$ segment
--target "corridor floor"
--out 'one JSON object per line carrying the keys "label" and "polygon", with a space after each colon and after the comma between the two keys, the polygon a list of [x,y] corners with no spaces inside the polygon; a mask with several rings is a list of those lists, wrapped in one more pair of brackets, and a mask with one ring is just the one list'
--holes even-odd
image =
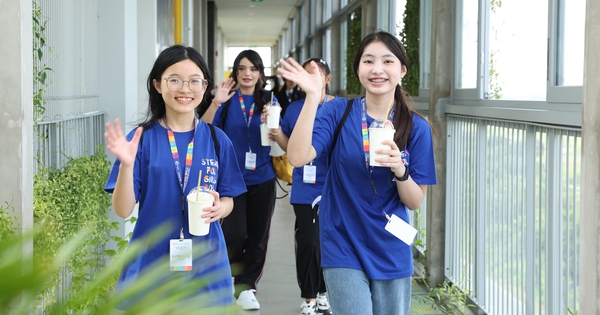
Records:
{"label": "corridor floor", "polygon": [[[262,278],[259,282],[256,295],[262,309],[256,311],[244,311],[237,307],[232,307],[231,314],[238,315],[298,315],[300,311],[300,305],[302,301],[296,279],[294,255],[294,240],[293,235],[295,214],[287,196],[277,200],[271,230],[266,264]],[[427,292],[414,281],[413,286],[413,297],[411,303],[411,315],[417,315],[444,314],[433,309],[423,300]],[[281,197],[287,194],[278,188],[278,196]],[[291,186],[283,186],[287,191]]]}

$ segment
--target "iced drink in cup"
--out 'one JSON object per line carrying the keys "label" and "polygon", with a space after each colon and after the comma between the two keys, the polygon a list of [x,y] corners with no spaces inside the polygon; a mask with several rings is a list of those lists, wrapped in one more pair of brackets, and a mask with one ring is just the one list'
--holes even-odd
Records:
{"label": "iced drink in cup", "polygon": [[260,126],[261,140],[261,145],[264,146],[271,146],[271,142],[272,142],[269,138],[269,134],[270,130],[266,123],[262,123]]}
{"label": "iced drink in cup", "polygon": [[378,120],[373,121],[368,130],[369,132],[369,150],[370,166],[381,166],[381,164],[375,161],[376,158],[389,157],[389,155],[385,154],[377,154],[376,151],[380,149],[391,149],[390,145],[385,144],[381,143],[386,140],[393,140],[395,132],[393,125],[390,121],[386,119],[385,122]]}
{"label": "iced drink in cup", "polygon": [[277,129],[279,126],[280,115],[281,111],[281,107],[279,103],[275,101],[274,102],[270,102],[267,107],[268,109],[267,124],[269,129]]}
{"label": "iced drink in cup", "polygon": [[187,197],[188,205],[188,225],[190,234],[198,236],[203,236],[208,234],[210,229],[210,224],[206,222],[209,218],[205,218],[201,217],[204,213],[203,209],[207,207],[212,207],[214,202],[214,196],[209,193],[207,188],[203,187],[196,187],[191,190]]}

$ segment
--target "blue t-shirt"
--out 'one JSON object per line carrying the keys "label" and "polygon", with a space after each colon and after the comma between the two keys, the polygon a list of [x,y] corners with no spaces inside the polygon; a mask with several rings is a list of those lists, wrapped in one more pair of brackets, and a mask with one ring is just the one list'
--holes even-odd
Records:
{"label": "blue t-shirt", "polygon": [[[392,171],[387,167],[368,167],[371,171],[370,178],[366,167],[361,125],[362,109],[360,98],[356,98],[338,137],[336,146],[332,151],[329,171],[326,178],[320,205],[320,229],[322,258],[321,263],[324,268],[333,267],[350,268],[364,271],[371,280],[389,280],[412,276],[413,267],[411,246],[406,244],[385,230],[386,220],[381,208],[389,215],[394,214],[409,223],[408,210],[399,197]],[[436,179],[433,144],[431,129],[428,123],[418,115],[413,115],[413,128],[410,135],[407,149],[410,154],[407,158],[411,178],[418,184],[431,185],[436,184]],[[312,139],[312,144],[317,153],[317,157],[327,153],[332,144],[334,134],[348,103],[348,99],[338,98],[333,100],[317,112]],[[377,192],[377,197],[370,184],[371,176]],[[367,117],[368,126],[373,121],[372,117]]]}
{"label": "blue t-shirt", "polygon": [[[246,192],[231,142],[221,130],[215,128],[220,150],[218,159],[215,151],[209,126],[200,120],[194,135],[194,131],[174,133],[179,154],[181,177],[184,178],[186,152],[189,143],[194,136],[193,158],[188,182],[184,194],[180,185],[171,151],[166,129],[157,123],[144,131],[140,142],[134,169],[134,191],[136,199],[139,203],[139,214],[130,241],[143,245],[139,255],[123,267],[119,281],[118,294],[129,284],[137,281],[143,269],[159,259],[165,259],[165,278],[175,277],[186,278],[209,276],[215,281],[208,281],[207,286],[199,291],[199,298],[206,298],[211,304],[205,306],[226,305],[232,304],[231,289],[231,274],[225,241],[221,227],[218,222],[211,223],[209,235],[203,236],[193,236],[189,234],[188,223],[187,202],[184,202],[184,211],[182,215],[182,197],[198,185],[198,173],[202,171],[202,185],[218,191],[221,197],[235,197]],[[170,248],[169,239],[179,239],[179,233],[182,225],[184,229],[184,238],[192,239],[194,252],[193,271],[185,272],[170,271],[168,256]],[[168,225],[168,235],[153,246],[148,246],[143,239],[150,231],[166,224]],[[118,174],[120,163],[117,159],[105,186],[105,191],[113,192]],[[116,308],[126,310],[139,299],[139,295],[126,300],[119,304]],[[128,140],[133,138],[133,130],[127,136]]]}
{"label": "blue t-shirt", "polygon": [[[321,195],[328,167],[327,162],[328,156],[325,154],[320,156],[309,164],[316,167],[316,178],[315,183],[304,183],[303,179],[304,173],[304,167],[300,167],[294,168],[292,176],[292,189],[290,193],[290,204],[306,204],[311,205],[316,198]],[[305,101],[305,99],[301,99],[291,103],[286,110],[286,113],[282,120],[281,125],[282,131],[286,136],[290,136],[294,128]],[[319,106],[318,111],[324,106],[328,106],[328,102]]]}
{"label": "blue t-shirt", "polygon": [[[254,99],[253,95],[243,95],[244,104],[245,110],[243,111],[239,100],[240,92],[237,90],[230,100],[224,122],[220,115],[226,106],[221,106],[217,111],[212,122],[216,126],[224,126],[223,130],[231,140],[237,157],[238,165],[242,173],[246,185],[255,185],[260,184],[275,178],[275,174],[270,154],[270,146],[261,146],[260,126],[261,122],[258,108],[255,107],[252,117],[250,112]],[[256,154],[256,166],[255,170],[250,170],[245,167],[246,154],[250,151]],[[250,120],[250,124],[248,126],[248,120]]]}

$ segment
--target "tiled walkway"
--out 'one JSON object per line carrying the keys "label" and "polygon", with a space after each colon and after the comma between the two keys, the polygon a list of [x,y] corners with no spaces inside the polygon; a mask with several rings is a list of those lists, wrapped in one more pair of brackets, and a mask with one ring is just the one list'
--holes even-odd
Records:
{"label": "tiled walkway", "polygon": [[[235,308],[232,313],[238,315],[298,315],[300,311],[300,305],[302,301],[296,279],[295,270],[293,229],[295,216],[288,197],[277,200],[272,225],[266,264],[263,275],[258,285],[257,299],[261,305],[260,311],[245,311]],[[411,304],[411,314],[415,315],[428,314],[442,314],[441,312],[434,310],[424,302],[425,290],[416,283],[413,283],[413,298]],[[277,196],[284,196],[285,192],[279,191]],[[283,186],[286,190],[290,187]]]}

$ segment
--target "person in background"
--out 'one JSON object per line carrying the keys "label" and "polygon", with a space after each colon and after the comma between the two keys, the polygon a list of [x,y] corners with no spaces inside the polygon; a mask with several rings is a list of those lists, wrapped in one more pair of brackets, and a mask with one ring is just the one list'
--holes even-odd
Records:
{"label": "person in background", "polygon": [[[139,202],[139,213],[130,242],[142,245],[141,251],[135,259],[123,266],[117,289],[117,296],[140,280],[145,269],[156,262],[165,274],[145,289],[149,291],[158,290],[174,279],[188,285],[192,280],[200,278],[211,279],[190,298],[198,308],[231,305],[233,301],[231,294],[231,275],[224,236],[219,221],[232,212],[233,198],[242,194],[246,191],[232,144],[223,131],[214,128],[214,135],[218,142],[218,153],[210,126],[195,117],[195,110],[206,97],[206,91],[211,89],[210,72],[203,57],[193,48],[176,45],[167,48],[159,54],[147,79],[149,105],[146,117],[140,125],[124,136],[118,117],[113,123],[107,122],[105,137],[108,150],[117,157],[104,189],[111,193],[114,210],[119,217],[126,218],[132,214],[135,204]],[[187,202],[183,202],[185,196],[196,186],[207,187],[214,198],[213,206],[205,208],[202,219],[210,223],[210,232],[204,236],[191,236],[188,226]],[[169,258],[183,253],[173,251],[169,244],[174,241],[187,244],[185,250],[193,254],[190,268],[185,271],[173,271],[179,262]],[[152,230],[168,223],[168,236],[151,246],[144,239]],[[147,296],[142,294],[125,299],[115,307],[120,310],[127,310]],[[165,299],[178,295],[185,286],[180,284],[179,289],[168,289],[165,293]]]}
{"label": "person in background", "polygon": [[[306,165],[294,168],[290,200],[296,217],[294,234],[295,240],[296,275],[301,292],[301,296],[304,300],[300,305],[301,310],[300,315],[331,314],[331,308],[326,293],[326,288],[321,265],[321,256],[319,234],[319,206],[317,202],[321,195],[327,172],[327,155],[322,155]],[[276,141],[285,151],[288,144],[288,139],[292,132],[303,107],[305,99],[301,99],[291,103],[288,108],[287,114],[283,117],[281,125],[281,132],[272,129],[272,140]],[[332,78],[331,72],[327,62],[320,58],[311,58],[303,62],[302,66],[307,72],[312,73],[311,62],[315,62],[318,68],[322,84],[319,103],[317,111],[327,106],[327,102],[337,98],[329,93],[329,84]],[[265,116],[268,116],[268,108],[265,107]]]}
{"label": "person in background", "polygon": [[292,81],[284,79],[284,84],[279,87],[276,91],[275,95],[279,102],[282,109],[281,112],[281,117],[283,117],[286,112],[288,106],[293,102],[303,98],[304,96],[302,90]]}
{"label": "person in background", "polygon": [[[231,215],[222,222],[235,284],[236,303],[246,310],[257,310],[261,306],[256,298],[257,284],[262,274],[265,263],[270,228],[276,197],[276,179],[269,147],[261,145],[260,128],[263,106],[269,102],[272,94],[264,90],[265,83],[264,64],[259,54],[252,50],[244,50],[236,57],[230,78],[220,84],[210,105],[202,117],[203,121],[210,122],[221,127],[231,140],[235,149],[239,166],[242,170],[244,182],[247,192],[234,198],[234,208]],[[238,89],[232,90],[236,85]]]}
{"label": "person in background", "polygon": [[[433,128],[427,120],[411,108],[408,96],[400,84],[409,66],[404,46],[393,34],[380,31],[367,35],[362,41],[353,60],[353,70],[364,88],[366,95],[352,99],[351,108],[344,99],[334,99],[318,110],[321,99],[322,79],[315,62],[311,62],[312,71],[307,71],[293,59],[282,60],[278,73],[285,78],[295,81],[308,95],[287,145],[288,160],[294,167],[301,167],[324,155],[331,157],[320,203],[320,218],[321,261],[331,306],[336,314],[353,315],[409,315],[413,265],[411,246],[412,240],[401,237],[401,232],[406,230],[409,220],[408,211],[418,208],[424,200],[428,185],[436,184],[433,138]],[[381,142],[390,148],[376,150],[385,156],[373,159],[382,166],[371,166],[370,153],[369,127],[374,120],[391,121],[395,130],[394,139]],[[335,140],[335,132],[347,108],[349,112]]]}

